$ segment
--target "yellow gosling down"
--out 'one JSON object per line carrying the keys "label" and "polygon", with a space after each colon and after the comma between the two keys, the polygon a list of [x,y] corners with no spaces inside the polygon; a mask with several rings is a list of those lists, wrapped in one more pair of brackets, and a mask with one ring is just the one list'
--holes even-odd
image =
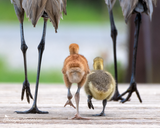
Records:
{"label": "yellow gosling down", "polygon": [[101,113],[99,114],[94,115],[97,116],[105,116],[105,109],[107,102],[107,101],[111,100],[111,99],[114,95],[116,87],[116,84],[114,79],[112,75],[108,72],[103,70],[104,65],[103,64],[103,59],[99,57],[97,57],[94,59],[93,66],[94,70],[90,72],[87,76],[87,79],[84,86],[85,91],[88,96],[88,105],[89,109],[94,109],[94,107],[91,100],[93,96],[93,98],[99,100],[103,100],[102,105],[103,103],[103,109]]}

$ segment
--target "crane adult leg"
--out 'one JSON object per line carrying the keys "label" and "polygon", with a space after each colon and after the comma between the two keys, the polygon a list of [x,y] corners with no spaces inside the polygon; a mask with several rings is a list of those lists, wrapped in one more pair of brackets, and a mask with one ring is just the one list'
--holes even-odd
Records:
{"label": "crane adult leg", "polygon": [[120,94],[118,88],[118,75],[117,64],[117,60],[116,45],[116,41],[118,32],[117,31],[114,20],[112,9],[110,9],[109,5],[108,7],[107,5],[109,14],[111,29],[111,35],[113,43],[113,47],[114,57],[114,66],[115,76],[116,86],[116,90],[114,95],[112,99],[112,100],[116,101],[121,100],[123,100],[123,98],[118,96],[120,96]]}
{"label": "crane adult leg", "polygon": [[48,114],[48,112],[46,111],[40,111],[37,106],[37,99],[38,91],[39,81],[40,73],[41,65],[43,50],[44,52],[45,42],[46,30],[47,22],[48,18],[44,18],[44,25],[42,37],[41,41],[38,47],[39,54],[38,65],[37,75],[36,84],[35,95],[33,104],[31,108],[31,109],[28,110],[23,112],[21,111],[17,111],[18,114],[22,114],[33,113],[44,114]]}
{"label": "crane adult leg", "polygon": [[26,91],[26,95],[28,103],[30,103],[30,98],[34,99],[33,98],[30,90],[30,85],[28,80],[27,71],[27,65],[26,56],[26,52],[28,48],[28,47],[25,42],[24,36],[23,23],[24,22],[20,23],[20,27],[21,39],[21,49],[23,54],[24,64],[25,79],[23,83],[22,92],[21,96],[21,100],[23,100],[24,96],[24,92]]}
{"label": "crane adult leg", "polygon": [[23,54],[24,63],[24,67],[25,79],[23,83],[21,96],[21,100],[25,99],[24,98],[24,92],[26,92],[26,95],[28,103],[30,103],[30,98],[33,99],[30,89],[30,85],[28,81],[27,72],[27,65],[26,56],[26,52],[28,48],[28,47],[25,42],[24,35],[23,25],[24,17],[24,12],[23,8],[22,10],[19,10],[16,4],[14,4],[14,8],[17,16],[20,22],[20,28],[21,44],[21,50]]}
{"label": "crane adult leg", "polygon": [[129,93],[126,99],[125,99],[120,102],[124,103],[130,98],[133,92],[136,92],[138,98],[141,103],[142,101],[140,95],[137,88],[137,84],[135,79],[136,71],[136,60],[137,54],[138,42],[139,34],[141,19],[141,15],[139,12],[136,16],[135,21],[135,26],[136,26],[134,38],[134,44],[133,57],[132,68],[132,72],[130,84],[129,88],[123,93],[118,97],[121,97],[127,93]]}

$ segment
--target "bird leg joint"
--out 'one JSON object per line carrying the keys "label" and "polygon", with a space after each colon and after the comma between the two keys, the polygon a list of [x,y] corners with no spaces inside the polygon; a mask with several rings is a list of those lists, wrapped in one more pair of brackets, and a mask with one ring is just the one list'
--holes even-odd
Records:
{"label": "bird leg joint", "polygon": [[93,96],[88,95],[88,99],[87,102],[89,103],[93,102],[91,101],[92,97]]}
{"label": "bird leg joint", "polygon": [[28,47],[24,42],[21,46],[21,49],[23,53],[27,53],[26,52],[28,48]]}
{"label": "bird leg joint", "polygon": [[44,51],[45,45],[44,41],[42,40],[40,44],[38,46],[38,50],[40,50]]}
{"label": "bird leg joint", "polygon": [[67,97],[69,100],[72,99],[73,96],[72,95],[70,91],[71,90],[68,90],[68,94]]}
{"label": "bird leg joint", "polygon": [[135,92],[137,83],[134,81],[132,82],[131,83],[132,87],[131,85],[131,90],[134,90]]}
{"label": "bird leg joint", "polygon": [[111,35],[112,39],[116,38],[118,33],[116,28],[115,27],[114,25],[111,29]]}
{"label": "bird leg joint", "polygon": [[94,107],[92,103],[92,99],[91,101],[92,97],[93,96],[88,95],[88,101],[87,99],[88,105],[89,110],[90,109],[94,109]]}
{"label": "bird leg joint", "polygon": [[23,82],[23,84],[25,89],[28,87],[30,87],[30,85],[27,79]]}

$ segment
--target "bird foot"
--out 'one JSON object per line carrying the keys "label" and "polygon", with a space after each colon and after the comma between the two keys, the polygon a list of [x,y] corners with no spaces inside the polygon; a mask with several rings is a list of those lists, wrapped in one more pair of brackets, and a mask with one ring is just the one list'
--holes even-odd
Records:
{"label": "bird foot", "polygon": [[82,117],[78,114],[77,114],[71,119],[80,120],[90,120],[90,119]]}
{"label": "bird foot", "polygon": [[68,100],[64,106],[65,108],[68,104],[69,105],[76,109],[76,108],[73,104],[71,100]]}
{"label": "bird foot", "polygon": [[99,114],[92,115],[95,116],[105,116],[107,115],[103,112],[102,112]]}
{"label": "bird foot", "polygon": [[87,99],[88,105],[89,110],[90,109],[94,109],[94,107],[92,103],[92,99],[91,101],[92,97],[90,96],[88,96],[88,101]]}
{"label": "bird foot", "polygon": [[132,82],[127,90],[119,96],[119,98],[123,96],[127,93],[129,93],[126,99],[121,100],[121,103],[126,103],[124,102],[131,100],[129,99],[134,91],[135,92],[136,92],[138,98],[141,103],[142,103],[142,101],[140,95],[138,91],[136,82]]}
{"label": "bird foot", "polygon": [[118,90],[117,89],[114,95],[111,100],[115,101],[124,100],[124,98],[120,97],[120,95]]}
{"label": "bird foot", "polygon": [[30,90],[30,85],[28,81],[29,80],[25,80],[23,83],[22,91],[21,96],[21,100],[25,99],[24,98],[24,94],[26,91],[26,94],[27,102],[30,103],[30,98],[33,99],[33,97]]}
{"label": "bird foot", "polygon": [[36,107],[32,107],[32,108],[26,111],[14,111],[18,114],[37,114],[35,113],[40,114],[48,114],[50,112],[44,111],[37,110],[39,109]]}

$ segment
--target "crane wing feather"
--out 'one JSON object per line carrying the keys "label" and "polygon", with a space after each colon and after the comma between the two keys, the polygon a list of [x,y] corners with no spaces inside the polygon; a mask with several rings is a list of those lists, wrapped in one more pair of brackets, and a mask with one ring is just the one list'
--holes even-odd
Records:
{"label": "crane wing feather", "polygon": [[109,7],[109,9],[112,9],[116,1],[117,0],[105,0],[105,2]]}
{"label": "crane wing feather", "polygon": [[11,2],[14,6],[15,11],[18,18],[21,23],[23,22],[24,16],[24,11],[22,7],[22,1],[24,0],[11,0]]}
{"label": "crane wing feather", "polygon": [[23,0],[22,6],[24,9],[28,18],[29,18],[34,26],[36,25],[40,17],[42,16],[45,9],[45,7],[47,0]]}
{"label": "crane wing feather", "polygon": [[46,4],[45,10],[47,13],[52,23],[55,28],[56,33],[57,32],[58,26],[59,23],[61,18],[62,18],[62,13],[63,11],[66,15],[66,4],[67,0],[48,0]]}
{"label": "crane wing feather", "polygon": [[[139,3],[139,0],[119,0],[122,10],[124,18],[125,18],[126,24],[127,22],[130,17],[132,13],[135,9]],[[150,20],[152,18],[153,8],[153,3],[156,7],[157,0],[143,0],[146,4],[147,10],[144,10],[146,14],[147,14],[150,16]]]}

